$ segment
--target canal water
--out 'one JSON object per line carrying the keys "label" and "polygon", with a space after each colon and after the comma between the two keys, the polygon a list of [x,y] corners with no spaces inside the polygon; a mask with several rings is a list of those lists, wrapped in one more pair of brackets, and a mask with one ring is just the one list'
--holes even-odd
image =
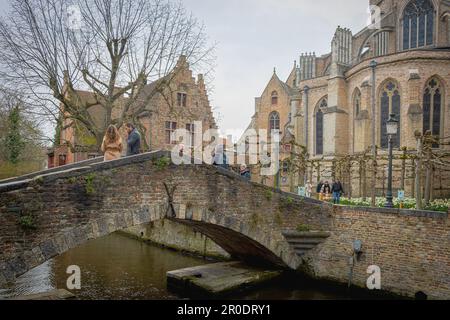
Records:
{"label": "canal water", "polygon": [[[39,266],[18,278],[15,284],[8,288],[0,290],[0,298],[6,298],[44,292],[56,289],[66,288],[66,281],[69,276],[66,272],[67,266],[76,265],[81,268],[81,290],[71,290],[80,299],[91,300],[102,299],[176,299],[183,298],[166,290],[166,271],[212,263],[197,257],[190,256],[144,243],[119,234],[113,234],[108,236],[92,241],[69,251]],[[294,276],[288,276],[254,290],[233,295],[232,299],[299,299],[303,300],[334,299],[352,299],[345,290],[333,288],[324,288],[314,283],[300,279]]]}

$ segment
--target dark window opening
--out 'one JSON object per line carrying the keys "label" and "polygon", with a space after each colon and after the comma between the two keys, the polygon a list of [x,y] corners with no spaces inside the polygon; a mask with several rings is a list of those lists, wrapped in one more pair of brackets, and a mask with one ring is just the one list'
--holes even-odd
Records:
{"label": "dark window opening", "polygon": [[177,106],[182,107],[186,107],[187,103],[187,94],[185,93],[177,93]]}
{"label": "dark window opening", "polygon": [[177,124],[178,123],[174,122],[167,121],[165,124],[166,139],[166,144],[176,144],[177,142],[173,139],[172,138],[173,134],[177,128]]}

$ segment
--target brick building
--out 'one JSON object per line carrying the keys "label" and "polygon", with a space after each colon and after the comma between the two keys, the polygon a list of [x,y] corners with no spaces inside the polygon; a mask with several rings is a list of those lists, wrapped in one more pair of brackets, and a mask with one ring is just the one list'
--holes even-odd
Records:
{"label": "brick building", "polygon": [[[212,128],[216,128],[216,124],[209,101],[203,75],[199,74],[195,79],[186,58],[182,55],[173,71],[165,77],[148,84],[143,90],[142,97],[151,97],[143,113],[139,115],[140,134],[146,140],[142,142],[142,150],[170,150],[175,142],[171,138],[171,133],[178,129],[185,129],[192,133],[191,139],[194,138],[195,130],[194,122],[201,122],[203,131]],[[59,134],[60,145],[47,151],[49,167],[53,167],[76,162],[99,156],[95,138],[85,132],[84,128],[76,125],[68,126],[71,120],[66,120]],[[94,106],[89,109],[90,114],[99,124],[104,118],[104,109],[100,106]],[[113,109],[113,115],[119,116],[128,98],[124,95],[117,102],[118,106]],[[93,93],[77,89],[76,94],[77,98],[87,101],[93,100]],[[125,144],[126,136],[124,128],[120,129]],[[139,104],[142,99],[137,99],[135,105]],[[152,94],[153,90],[157,90],[157,94]],[[161,85],[165,80],[166,84]]]}
{"label": "brick building", "polygon": [[[395,153],[398,157],[405,148],[407,153],[414,153],[416,148],[415,130],[422,132],[430,130],[436,138],[450,137],[450,0],[370,0],[373,18],[373,24],[354,34],[347,28],[338,27],[331,42],[331,51],[321,56],[311,53],[303,53],[295,64],[287,80],[283,82],[274,74],[262,96],[256,99],[255,113],[249,129],[279,129],[285,141],[291,140],[285,136],[293,136],[297,145],[306,146],[310,162],[316,160],[316,166],[310,166],[305,174],[290,175],[282,164],[280,187],[285,190],[294,190],[308,179],[314,184],[320,179],[331,179],[336,176],[344,180],[347,190],[358,197],[362,192],[361,184],[357,177],[362,169],[357,165],[336,173],[336,161],[344,156],[361,154],[372,147],[372,119],[375,118],[375,134],[379,157],[376,188],[379,195],[384,193],[384,188],[387,148],[386,121],[391,113],[395,113],[401,122],[395,142]],[[450,196],[450,173],[436,166],[434,176],[435,196]],[[406,168],[405,192],[410,196],[413,191],[414,164],[408,162]],[[375,115],[371,112],[372,99],[372,86],[375,86]],[[394,173],[394,188],[399,190],[399,171]],[[376,81],[372,83],[372,60],[378,63],[374,69]],[[448,149],[448,145],[435,148],[437,153]],[[253,176],[255,180],[260,179],[256,171]],[[288,156],[282,153],[281,160]],[[273,178],[267,182],[273,184]]]}

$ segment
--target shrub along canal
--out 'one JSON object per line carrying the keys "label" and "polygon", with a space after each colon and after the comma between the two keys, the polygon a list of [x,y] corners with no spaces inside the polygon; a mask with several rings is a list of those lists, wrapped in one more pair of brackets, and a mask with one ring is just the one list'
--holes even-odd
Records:
{"label": "shrub along canal", "polygon": [[[78,265],[81,270],[81,290],[71,290],[78,299],[94,300],[101,299],[176,299],[183,298],[178,294],[167,291],[166,272],[189,267],[204,265],[213,262],[207,260],[151,245],[119,234],[113,234],[108,236],[92,241],[69,251],[39,266],[18,278],[15,284],[7,288],[0,289],[0,298],[8,298],[50,291],[56,289],[66,289],[66,281],[70,275],[66,273],[67,266]],[[304,300],[319,299],[343,299],[366,298],[371,299],[377,297],[366,292],[350,293],[344,287],[329,285],[307,280],[292,274],[286,274],[279,278],[249,291],[232,294],[230,299],[300,299]]]}

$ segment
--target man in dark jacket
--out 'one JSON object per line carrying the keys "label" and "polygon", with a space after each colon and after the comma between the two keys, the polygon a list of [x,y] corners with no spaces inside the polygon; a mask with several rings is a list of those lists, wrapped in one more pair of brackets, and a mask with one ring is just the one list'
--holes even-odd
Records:
{"label": "man in dark jacket", "polygon": [[341,196],[344,192],[341,182],[339,180],[335,180],[332,186],[333,201],[334,204],[340,204],[340,198]]}
{"label": "man in dark jacket", "polygon": [[318,194],[318,198],[320,198],[319,196],[322,191],[322,188],[324,184],[322,180],[318,183],[316,190],[317,196]]}
{"label": "man in dark jacket", "polygon": [[140,153],[141,137],[139,133],[133,124],[129,123],[125,126],[128,134],[127,145],[127,156],[131,156],[136,155]]}

